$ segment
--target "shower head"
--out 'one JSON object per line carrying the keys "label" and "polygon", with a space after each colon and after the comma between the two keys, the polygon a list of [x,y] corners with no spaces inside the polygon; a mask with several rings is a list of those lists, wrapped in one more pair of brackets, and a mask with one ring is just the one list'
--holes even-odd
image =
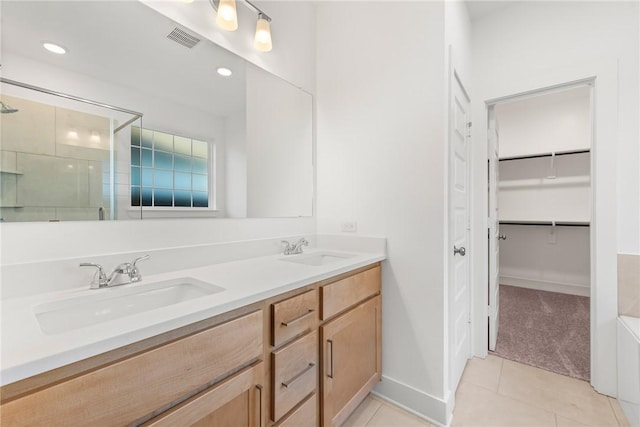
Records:
{"label": "shower head", "polygon": [[5,102],[0,101],[0,113],[4,114],[15,113],[19,111],[18,109],[14,108],[9,105],[4,103]]}

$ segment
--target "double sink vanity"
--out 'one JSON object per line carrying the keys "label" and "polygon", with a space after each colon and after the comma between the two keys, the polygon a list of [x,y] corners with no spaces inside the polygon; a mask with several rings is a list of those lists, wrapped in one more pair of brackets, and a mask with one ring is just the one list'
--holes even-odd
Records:
{"label": "double sink vanity", "polygon": [[264,426],[340,426],[378,382],[381,374],[381,262],[385,257],[384,250],[362,252],[351,250],[314,248],[301,253],[267,255],[165,273],[146,275],[137,283],[91,289],[90,286],[2,300],[2,426],[27,425]]}

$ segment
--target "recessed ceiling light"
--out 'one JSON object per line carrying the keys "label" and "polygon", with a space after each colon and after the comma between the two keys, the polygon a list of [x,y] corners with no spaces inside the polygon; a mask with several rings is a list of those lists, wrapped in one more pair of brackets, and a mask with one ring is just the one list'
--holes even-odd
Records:
{"label": "recessed ceiling light", "polygon": [[64,54],[66,53],[66,49],[61,46],[54,43],[48,42],[43,42],[43,47],[49,51],[53,53],[60,54]]}
{"label": "recessed ceiling light", "polygon": [[232,71],[228,68],[224,67],[218,67],[217,69],[217,73],[222,76],[224,77],[228,77],[232,75]]}

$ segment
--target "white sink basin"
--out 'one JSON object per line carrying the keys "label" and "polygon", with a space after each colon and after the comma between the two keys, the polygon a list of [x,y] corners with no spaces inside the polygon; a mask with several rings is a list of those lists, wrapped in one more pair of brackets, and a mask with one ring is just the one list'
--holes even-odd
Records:
{"label": "white sink basin", "polygon": [[41,304],[34,307],[34,312],[42,331],[47,334],[55,334],[72,330],[171,305],[224,291],[224,288],[192,278],[181,278],[158,282],[136,284],[129,286],[108,288],[90,291],[84,295]]}
{"label": "white sink basin", "polygon": [[314,266],[319,266],[328,264],[350,258],[355,255],[348,254],[325,252],[318,252],[318,253],[294,255],[290,255],[279,259],[283,261]]}

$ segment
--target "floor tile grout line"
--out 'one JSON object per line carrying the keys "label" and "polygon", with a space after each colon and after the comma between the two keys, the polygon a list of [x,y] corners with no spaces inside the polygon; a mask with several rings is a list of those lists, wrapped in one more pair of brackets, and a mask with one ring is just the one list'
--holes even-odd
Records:
{"label": "floor tile grout line", "polygon": [[370,416],[366,422],[365,421],[364,427],[368,427],[370,422],[371,422],[380,409],[384,403],[385,402],[379,401],[378,402],[379,404],[375,411],[372,413],[371,418]]}
{"label": "floor tile grout line", "polygon": [[614,415],[614,419],[615,418],[618,425],[618,426],[622,426],[621,420],[618,417],[618,415],[616,411],[613,407],[613,403],[611,402],[612,398],[608,396],[607,395],[607,399],[609,403],[609,405]]}
{"label": "floor tile grout line", "polygon": [[498,379],[498,383],[496,391],[496,394],[499,394],[500,386],[502,378],[502,374],[504,366],[504,359],[502,358],[500,358],[500,370]]}
{"label": "floor tile grout line", "polygon": [[[541,405],[535,404],[524,400],[514,396],[498,392],[497,395],[504,397],[536,409],[552,413],[558,415],[556,411],[553,409],[548,408]],[[613,418],[619,425],[619,421],[616,416],[615,413],[611,407],[611,403],[609,401],[609,406],[612,410],[613,414]],[[566,418],[579,423],[584,424],[583,422],[575,420],[575,419],[568,417],[564,415],[559,415]],[[535,369],[541,369],[540,367]]]}

